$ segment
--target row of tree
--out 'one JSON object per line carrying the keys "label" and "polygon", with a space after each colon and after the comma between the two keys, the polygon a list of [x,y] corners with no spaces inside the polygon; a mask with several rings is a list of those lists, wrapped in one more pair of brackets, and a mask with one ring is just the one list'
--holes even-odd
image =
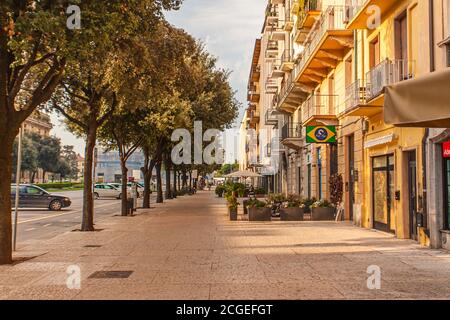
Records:
{"label": "row of tree", "polygon": [[[24,134],[22,141],[22,155],[21,170],[29,173],[29,182],[34,183],[39,170],[41,168],[43,179],[45,179],[47,173],[52,173],[52,180],[57,175],[60,181],[63,179],[76,179],[78,175],[78,167],[77,156],[73,146],[66,145],[62,146],[59,138],[50,136],[42,136],[36,133],[33,132]],[[15,178],[17,159],[18,143],[16,138],[13,148],[13,173]]]}
{"label": "row of tree", "polygon": [[[162,167],[166,170],[166,198],[176,193],[169,186],[177,187],[180,176],[185,186],[193,166],[189,165],[175,166],[171,161],[171,132],[177,128],[191,128],[193,121],[202,121],[204,130],[215,128],[221,130],[229,127],[237,115],[238,105],[228,81],[229,72],[217,68],[215,58],[211,57],[198,42],[182,30],[173,27],[164,20],[163,10],[178,9],[181,0],[70,1],[81,8],[82,17],[81,30],[66,29],[66,10],[69,1],[18,1],[7,0],[0,3],[0,143],[4,147],[0,153],[0,264],[11,263],[11,220],[10,191],[13,145],[21,123],[38,107],[57,111],[67,119],[67,126],[86,141],[84,172],[83,209],[81,231],[94,231],[94,212],[92,186],[92,173],[95,147],[98,142],[111,149],[118,149],[120,156],[123,182],[127,179],[126,161],[140,147],[145,153],[145,165],[143,169],[145,180],[144,207],[149,207],[150,183],[153,169],[156,169],[158,186],[158,202],[163,202],[161,174]],[[212,167],[201,164],[195,168],[206,173]],[[126,215],[127,198],[122,198],[122,214]],[[125,182],[122,194],[127,195]],[[177,172],[171,178],[170,172]]]}

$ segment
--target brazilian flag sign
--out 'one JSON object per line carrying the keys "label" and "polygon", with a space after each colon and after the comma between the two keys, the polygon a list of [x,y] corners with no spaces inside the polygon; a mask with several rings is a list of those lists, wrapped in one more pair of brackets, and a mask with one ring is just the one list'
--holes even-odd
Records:
{"label": "brazilian flag sign", "polygon": [[337,142],[336,135],[336,127],[334,126],[307,126],[306,129],[306,142],[309,143],[321,143],[325,144],[330,143],[335,143]]}

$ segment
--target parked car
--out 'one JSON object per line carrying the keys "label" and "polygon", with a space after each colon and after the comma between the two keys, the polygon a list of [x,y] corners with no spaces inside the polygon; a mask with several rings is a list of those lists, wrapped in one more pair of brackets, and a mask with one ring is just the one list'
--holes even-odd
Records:
{"label": "parked car", "polygon": [[[95,199],[104,198],[112,198],[121,199],[122,197],[122,192],[121,188],[117,188],[116,186],[109,184],[97,184],[95,185],[94,186],[94,197]],[[130,192],[128,191],[127,195],[130,196]]]}
{"label": "parked car", "polygon": [[[70,207],[71,203],[70,198],[61,195],[57,195],[49,193],[45,190],[37,186],[30,184],[20,184],[19,187],[19,208],[46,208],[52,211],[59,211],[63,208]],[[11,185],[11,204],[13,208],[15,204],[16,190],[16,185]]]}
{"label": "parked car", "polygon": [[[142,193],[143,195],[144,190],[144,186],[139,183],[137,183],[138,189],[137,187],[138,193],[138,199]],[[122,186],[122,184],[120,183],[108,183],[108,184],[113,186],[120,190],[121,190]],[[132,190],[133,183],[127,183],[127,189],[129,194],[131,194],[131,190]]]}

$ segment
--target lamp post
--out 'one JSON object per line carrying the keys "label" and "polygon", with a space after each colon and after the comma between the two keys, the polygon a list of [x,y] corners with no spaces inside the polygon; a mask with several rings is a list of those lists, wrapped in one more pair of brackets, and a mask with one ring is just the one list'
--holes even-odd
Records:
{"label": "lamp post", "polygon": [[22,123],[22,125],[20,129],[19,128],[18,145],[17,156],[16,175],[16,179],[15,202],[14,220],[13,235],[13,251],[16,251],[17,234],[18,214],[19,201],[20,189],[20,177],[21,173],[22,151],[22,140],[24,128]]}

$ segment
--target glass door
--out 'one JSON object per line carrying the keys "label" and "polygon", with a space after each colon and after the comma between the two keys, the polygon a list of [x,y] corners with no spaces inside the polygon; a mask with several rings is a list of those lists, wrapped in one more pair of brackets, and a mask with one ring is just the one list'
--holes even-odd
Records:
{"label": "glass door", "polygon": [[372,158],[372,182],[373,214],[374,228],[380,230],[388,232],[393,232],[392,223],[395,222],[395,217],[393,209],[394,193],[394,156],[384,156],[380,157]]}

